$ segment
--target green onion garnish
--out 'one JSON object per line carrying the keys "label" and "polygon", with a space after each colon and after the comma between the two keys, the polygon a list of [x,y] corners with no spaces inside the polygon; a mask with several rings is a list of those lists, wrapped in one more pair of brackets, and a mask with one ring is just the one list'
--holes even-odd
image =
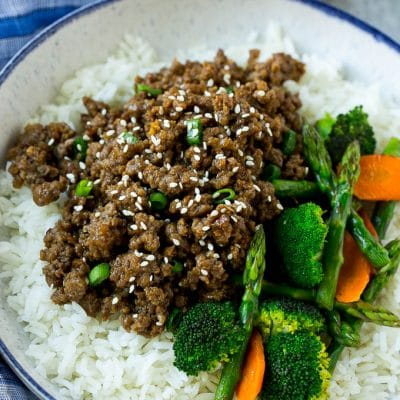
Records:
{"label": "green onion garnish", "polygon": [[289,130],[284,135],[282,146],[282,151],[284,155],[288,156],[292,154],[296,148],[297,138],[296,132]]}
{"label": "green onion garnish", "polygon": [[234,89],[233,86],[229,86],[227,87],[226,88],[226,92],[229,94],[234,93]]}
{"label": "green onion garnish", "polygon": [[394,137],[392,137],[387,144],[384,151],[383,150],[383,154],[388,155],[394,156],[396,157],[400,157],[400,141],[398,138]]}
{"label": "green onion garnish", "polygon": [[178,273],[182,272],[183,268],[183,263],[181,261],[177,260],[173,260],[172,272],[174,273]]}
{"label": "green onion garnish", "polygon": [[87,152],[87,147],[88,147],[87,143],[83,138],[82,136],[77,136],[74,140],[73,144],[74,152],[74,157],[77,159],[81,161],[85,160]]}
{"label": "green onion garnish", "polygon": [[197,145],[201,144],[202,140],[203,132],[203,128],[202,123],[200,119],[189,119],[191,120],[187,120],[187,132],[186,139],[188,144],[191,145]]}
{"label": "green onion garnish", "polygon": [[159,191],[157,191],[150,194],[149,199],[151,206],[152,209],[157,211],[161,211],[165,209],[168,203],[168,199],[166,195]]}
{"label": "green onion garnish", "polygon": [[90,287],[91,286],[96,286],[100,284],[109,277],[110,273],[110,265],[107,263],[102,263],[97,265],[90,271],[88,278]]}
{"label": "green onion garnish", "polygon": [[77,185],[75,190],[76,196],[81,197],[85,197],[89,196],[92,190],[94,185],[93,182],[87,179],[82,179]]}
{"label": "green onion garnish", "polygon": [[182,310],[178,308],[174,308],[169,315],[165,326],[167,331],[174,332],[175,330],[178,326],[181,320],[183,315]]}
{"label": "green onion garnish", "polygon": [[130,144],[134,144],[138,142],[139,140],[139,138],[137,136],[130,132],[124,132],[122,136],[122,138],[126,143]]}
{"label": "green onion garnish", "polygon": [[270,181],[272,181],[279,178],[281,174],[281,169],[277,166],[273,164],[270,164],[265,167],[261,176],[263,180]]}
{"label": "green onion garnish", "polygon": [[213,193],[212,197],[214,201],[215,204],[222,204],[226,201],[233,201],[235,197],[236,194],[234,190],[230,188],[226,188],[218,190],[217,191]]}
{"label": "green onion garnish", "polygon": [[147,85],[143,84],[137,84],[137,91],[138,93],[142,92],[146,93],[151,96],[156,96],[162,94],[162,89],[157,88],[153,88]]}

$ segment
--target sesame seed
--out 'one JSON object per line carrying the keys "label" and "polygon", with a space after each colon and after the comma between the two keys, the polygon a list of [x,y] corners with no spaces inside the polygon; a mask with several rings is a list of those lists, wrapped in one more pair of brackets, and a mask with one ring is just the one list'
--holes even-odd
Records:
{"label": "sesame seed", "polygon": [[160,143],[160,138],[159,140],[156,136],[152,135],[151,138],[151,140],[155,146],[158,146]]}
{"label": "sesame seed", "polygon": [[188,208],[189,208],[193,205],[194,201],[193,199],[190,199],[188,203]]}
{"label": "sesame seed", "polygon": [[140,222],[140,226],[143,230],[147,230],[147,228],[146,224],[142,221]]}
{"label": "sesame seed", "polygon": [[170,121],[165,119],[164,121],[163,119],[163,124],[165,128],[170,128]]}
{"label": "sesame seed", "polygon": [[76,212],[78,212],[82,211],[83,207],[82,205],[77,205],[73,207]]}
{"label": "sesame seed", "polygon": [[206,245],[205,241],[201,239],[199,240],[199,244],[203,247]]}
{"label": "sesame seed", "polygon": [[165,168],[169,171],[171,169],[171,165],[168,163],[166,163]]}
{"label": "sesame seed", "polygon": [[190,177],[189,179],[194,182],[197,182],[198,180],[198,178],[196,177]]}
{"label": "sesame seed", "polygon": [[212,217],[218,216],[219,213],[218,210],[213,210],[210,214],[211,218]]}
{"label": "sesame seed", "polygon": [[230,66],[229,65],[225,65],[224,68],[226,70],[230,70]]}
{"label": "sesame seed", "polygon": [[249,111],[251,112],[249,113],[255,113],[255,111],[256,111],[254,107],[250,107]]}
{"label": "sesame seed", "polygon": [[213,118],[212,114],[210,113],[205,113],[204,115],[205,117],[210,119]]}
{"label": "sesame seed", "polygon": [[206,97],[210,97],[211,95],[211,93],[210,92],[206,90],[205,92],[204,90],[204,94]]}
{"label": "sesame seed", "polygon": [[134,250],[134,254],[138,257],[140,257],[144,254],[138,251],[139,250]]}
{"label": "sesame seed", "polygon": [[228,74],[224,74],[223,79],[226,84],[230,84],[231,79],[231,75],[227,73]]}
{"label": "sesame seed", "polygon": [[134,276],[133,276],[129,278],[129,282],[131,283],[131,282],[135,281],[136,277]]}
{"label": "sesame seed", "polygon": [[269,135],[270,136],[271,136],[272,138],[273,134],[271,130],[270,125],[267,121],[267,123],[265,123],[265,127],[267,128],[267,131]]}
{"label": "sesame seed", "polygon": [[138,126],[135,127],[131,130],[135,131],[139,131],[141,128]]}
{"label": "sesame seed", "polygon": [[185,207],[181,209],[180,213],[183,214],[187,213],[188,209]]}
{"label": "sesame seed", "polygon": [[245,162],[246,166],[250,166],[250,167],[255,165],[253,161],[249,160],[248,160]]}
{"label": "sesame seed", "polygon": [[180,244],[180,241],[177,239],[172,239],[173,244],[177,246],[181,245]]}
{"label": "sesame seed", "polygon": [[84,170],[86,168],[86,164],[84,162],[80,161],[79,164],[80,169]]}
{"label": "sesame seed", "polygon": [[201,151],[199,147],[195,146],[194,145],[193,150],[195,153],[201,153]]}
{"label": "sesame seed", "polygon": [[212,87],[214,84],[214,80],[213,79],[209,79],[207,82],[207,87]]}
{"label": "sesame seed", "polygon": [[126,196],[125,195],[121,195],[118,200],[122,201],[126,199]]}
{"label": "sesame seed", "polygon": [[130,228],[135,231],[139,228],[138,227],[136,224],[132,224],[131,226],[130,224]]}
{"label": "sesame seed", "polygon": [[261,190],[259,186],[255,184],[253,184],[253,188],[254,187],[256,191],[261,192]]}
{"label": "sesame seed", "polygon": [[238,172],[239,168],[238,166],[237,166],[233,168],[232,171],[234,173]]}
{"label": "sesame seed", "polygon": [[211,228],[210,227],[206,225],[207,226],[204,226],[202,227],[202,231],[206,232],[207,231]]}
{"label": "sesame seed", "polygon": [[123,211],[122,209],[122,214],[125,216],[133,216],[134,214],[132,211],[125,209]]}
{"label": "sesame seed", "polygon": [[250,116],[250,114],[248,113],[244,113],[243,115],[242,113],[242,118],[246,118]]}
{"label": "sesame seed", "polygon": [[[50,146],[54,144],[55,143],[55,139],[53,138],[51,138],[48,142],[48,146]],[[80,146],[79,144],[77,147]],[[80,151],[79,147],[78,150]]]}
{"label": "sesame seed", "polygon": [[95,217],[97,218],[101,216],[101,213],[98,211],[94,213]]}
{"label": "sesame seed", "polygon": [[194,106],[194,111],[195,113],[199,113],[200,112],[200,108],[198,106]]}
{"label": "sesame seed", "polygon": [[154,278],[155,277],[151,274],[149,278],[150,282],[152,282]]}
{"label": "sesame seed", "polygon": [[305,167],[305,175],[307,175],[309,171],[309,167]]}
{"label": "sesame seed", "polygon": [[232,215],[231,218],[236,224],[238,220],[237,219],[237,218]]}
{"label": "sesame seed", "polygon": [[242,150],[238,149],[238,152],[239,156],[243,157],[244,154]]}
{"label": "sesame seed", "polygon": [[243,132],[245,132],[249,131],[249,127],[247,126],[243,126],[242,129]]}
{"label": "sesame seed", "polygon": [[205,276],[208,276],[208,271],[204,269],[201,269],[201,274]]}
{"label": "sesame seed", "polygon": [[270,202],[272,201],[272,197],[270,195],[267,197],[267,201]]}
{"label": "sesame seed", "polygon": [[136,313],[131,315],[133,316],[132,317],[135,319],[136,319],[138,318],[138,314]]}
{"label": "sesame seed", "polygon": [[177,95],[177,100],[183,102],[185,99],[183,95],[179,95],[178,97]]}
{"label": "sesame seed", "polygon": [[277,206],[277,209],[282,210],[285,208],[281,205],[283,204],[277,203],[276,208]]}
{"label": "sesame seed", "polygon": [[130,294],[133,293],[134,289],[135,289],[135,285],[131,285],[129,288],[129,292]]}
{"label": "sesame seed", "polygon": [[215,159],[217,160],[221,159],[225,159],[226,158],[224,154],[220,153],[219,153],[215,155]]}
{"label": "sesame seed", "polygon": [[150,261],[154,261],[155,260],[155,256],[151,254],[147,256],[146,259]]}
{"label": "sesame seed", "polygon": [[110,130],[106,131],[106,136],[108,136],[109,137],[114,135],[115,131],[116,130]]}
{"label": "sesame seed", "polygon": [[178,186],[178,183],[174,182],[170,182],[169,185],[170,188],[174,188]]}
{"label": "sesame seed", "polygon": [[227,256],[228,261],[229,260],[232,260],[233,256],[232,252],[231,254],[230,252]]}
{"label": "sesame seed", "polygon": [[264,96],[265,96],[266,92],[263,90],[257,90],[256,93],[256,95],[261,97]]}
{"label": "sesame seed", "polygon": [[217,253],[214,253],[213,256],[214,258],[219,259],[220,257],[221,256]]}
{"label": "sesame seed", "polygon": [[72,183],[75,183],[75,178],[74,174],[70,173],[67,173],[66,176],[68,180]]}
{"label": "sesame seed", "polygon": [[112,300],[112,305],[116,305],[117,304],[119,300],[118,297],[114,297]]}
{"label": "sesame seed", "polygon": [[182,182],[179,182],[179,185],[180,189],[183,189],[183,185]]}
{"label": "sesame seed", "polygon": [[203,149],[206,150],[207,150],[207,143],[205,142],[203,142]]}
{"label": "sesame seed", "polygon": [[194,160],[199,161],[200,161],[201,157],[198,155],[196,154],[193,156]]}
{"label": "sesame seed", "polygon": [[199,194],[198,193],[195,197],[194,201],[198,203],[201,201],[201,195]]}
{"label": "sesame seed", "polygon": [[97,159],[100,159],[101,153],[100,152],[96,152],[95,156],[96,156]]}
{"label": "sesame seed", "polygon": [[164,324],[162,322],[158,321],[156,322],[156,326],[161,326]]}
{"label": "sesame seed", "polygon": [[145,267],[149,265],[149,262],[147,261],[142,261],[140,264],[141,267]]}
{"label": "sesame seed", "polygon": [[165,263],[168,263],[169,261],[168,257],[164,257],[164,259],[163,259]]}
{"label": "sesame seed", "polygon": [[141,171],[139,171],[138,173],[138,177],[141,181],[143,179],[143,175]]}
{"label": "sesame seed", "polygon": [[112,195],[114,195],[118,193],[118,190],[113,190],[109,193]]}
{"label": "sesame seed", "polygon": [[138,202],[135,202],[135,204],[136,208],[138,208],[141,212],[143,209],[142,205]]}
{"label": "sesame seed", "polygon": [[178,107],[175,107],[176,112],[180,112],[184,110],[183,109],[181,106],[176,106]]}
{"label": "sesame seed", "polygon": [[241,108],[239,104],[236,104],[235,108],[234,106],[234,112],[237,114],[239,114],[241,110]]}
{"label": "sesame seed", "polygon": [[213,251],[214,249],[214,247],[212,243],[208,243],[207,246],[207,247],[209,251]]}

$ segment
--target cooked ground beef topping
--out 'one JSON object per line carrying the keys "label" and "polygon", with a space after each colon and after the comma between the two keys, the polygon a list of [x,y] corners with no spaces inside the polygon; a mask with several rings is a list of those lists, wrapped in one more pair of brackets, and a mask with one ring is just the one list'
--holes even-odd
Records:
{"label": "cooked ground beef topping", "polygon": [[[35,203],[41,206],[55,201],[66,191],[61,220],[46,233],[41,258],[45,262],[44,273],[48,284],[54,288],[52,300],[59,305],[76,300],[90,315],[107,319],[119,312],[126,330],[153,337],[163,331],[169,312],[175,307],[186,308],[195,301],[220,300],[232,297],[233,291],[227,280],[231,273],[242,271],[246,253],[256,225],[268,221],[280,212],[282,207],[275,196],[272,184],[262,179],[263,169],[269,164],[278,165],[286,179],[303,179],[307,172],[300,154],[301,140],[298,134],[296,151],[287,157],[281,150],[283,135],[289,130],[300,132],[299,98],[285,90],[282,85],[286,80],[298,80],[304,72],[304,65],[286,54],[276,54],[265,62],[258,61],[260,51],[252,50],[246,67],[239,67],[219,50],[213,62],[175,62],[168,68],[136,78],[136,93],[123,107],[115,108],[89,98],[82,99],[88,112],[82,116],[82,130],[79,134],[63,123],[28,125],[8,154],[15,187],[30,185]],[[110,276],[97,286],[89,285],[88,274],[98,263],[109,263]],[[162,211],[150,203],[150,195],[158,191],[167,204]],[[215,197],[215,191],[228,188],[219,197]],[[187,139],[188,128],[196,138]]]}

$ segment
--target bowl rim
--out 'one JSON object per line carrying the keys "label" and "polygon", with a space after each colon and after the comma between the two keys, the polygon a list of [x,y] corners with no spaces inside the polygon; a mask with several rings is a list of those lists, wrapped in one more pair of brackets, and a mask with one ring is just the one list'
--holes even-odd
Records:
{"label": "bowl rim", "polygon": [[[61,28],[81,16],[92,12],[104,6],[121,1],[119,0],[97,0],[92,3],[81,7],[67,14],[63,17],[54,22],[37,34],[24,45],[4,66],[0,71],[0,87],[18,64],[22,62],[30,52],[55,33]],[[363,20],[333,6],[325,3],[320,0],[288,0],[286,1],[298,2],[331,16],[346,22],[363,31],[377,41],[382,43],[400,54],[400,43]],[[16,374],[30,391],[42,399],[47,400],[57,400],[33,378],[29,374],[7,347],[0,336],[0,354],[9,366]]]}

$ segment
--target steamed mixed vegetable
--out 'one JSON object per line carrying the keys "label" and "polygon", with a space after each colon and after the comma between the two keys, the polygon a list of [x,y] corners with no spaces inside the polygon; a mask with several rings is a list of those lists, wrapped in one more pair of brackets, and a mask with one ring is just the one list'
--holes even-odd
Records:
{"label": "steamed mixed vegetable", "polygon": [[[175,366],[192,376],[201,371],[212,371],[222,363],[221,379],[215,394],[215,400],[231,400],[235,392],[238,400],[313,400],[326,399],[330,378],[341,353],[346,346],[360,346],[360,331],[363,321],[400,328],[400,319],[391,312],[373,303],[398,269],[400,262],[400,237],[383,246],[382,241],[394,213],[395,202],[400,200],[399,172],[400,168],[400,139],[391,138],[382,156],[374,154],[376,141],[366,113],[360,106],[335,118],[328,114],[314,126],[305,123],[303,130],[303,152],[314,179],[309,181],[286,181],[280,178],[277,168],[266,169],[265,177],[274,184],[277,194],[286,207],[279,217],[268,226],[258,226],[248,252],[243,277],[232,277],[243,294],[241,302],[203,303],[195,306],[171,325],[175,336],[174,350],[176,355]],[[297,137],[289,131],[282,144],[282,152],[289,152]]]}

